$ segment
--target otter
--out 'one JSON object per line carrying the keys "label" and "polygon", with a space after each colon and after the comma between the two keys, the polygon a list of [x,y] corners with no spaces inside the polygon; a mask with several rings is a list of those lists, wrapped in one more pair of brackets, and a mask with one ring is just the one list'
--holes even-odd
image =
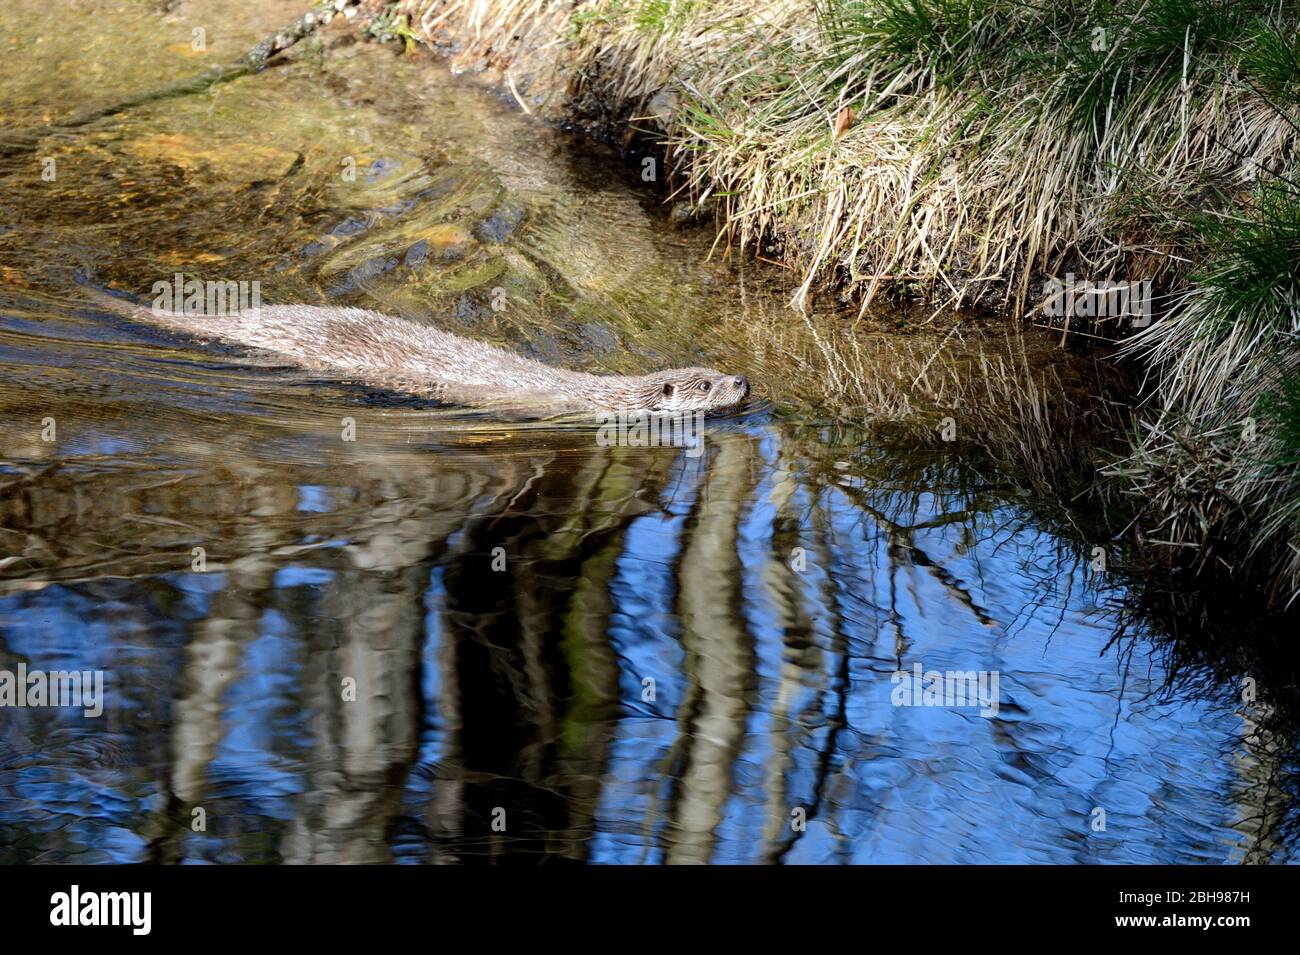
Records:
{"label": "otter", "polygon": [[638,376],[599,375],[556,368],[497,347],[378,312],[352,307],[281,305],[217,316],[158,310],[118,298],[83,282],[90,295],[104,306],[131,319],[201,339],[211,339],[273,352],[303,369],[339,372],[362,382],[433,397],[451,404],[482,407],[505,406],[534,408],[548,416],[576,412],[641,412],[676,413],[717,411],[737,405],[750,394],[747,378],[701,367],[675,368]]}

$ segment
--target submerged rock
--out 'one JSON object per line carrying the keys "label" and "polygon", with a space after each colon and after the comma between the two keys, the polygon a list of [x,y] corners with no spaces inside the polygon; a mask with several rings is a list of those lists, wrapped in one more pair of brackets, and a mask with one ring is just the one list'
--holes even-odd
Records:
{"label": "submerged rock", "polygon": [[524,208],[517,206],[507,206],[497,210],[491,215],[479,223],[475,228],[475,235],[483,242],[497,243],[506,241],[517,231],[525,216]]}
{"label": "submerged rock", "polygon": [[410,268],[416,268],[423,264],[428,257],[429,249],[427,240],[420,240],[409,248],[404,257],[404,265]]}
{"label": "submerged rock", "polygon": [[413,258],[420,263],[427,260],[452,261],[463,258],[475,243],[474,238],[467,229],[457,223],[444,223],[423,229],[413,234],[417,239],[407,250],[407,263],[412,264]]}
{"label": "submerged rock", "polygon": [[669,222],[673,228],[678,229],[699,224],[703,219],[702,210],[692,202],[684,200],[673,202],[669,212]]}
{"label": "submerged rock", "polygon": [[619,343],[618,338],[605,324],[596,322],[582,324],[579,330],[582,338],[594,348],[602,352],[610,352],[617,348]]}

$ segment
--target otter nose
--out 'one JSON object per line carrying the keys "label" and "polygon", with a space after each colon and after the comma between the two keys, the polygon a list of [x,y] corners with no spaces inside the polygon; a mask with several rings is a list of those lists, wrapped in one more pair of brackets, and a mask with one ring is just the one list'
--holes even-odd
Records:
{"label": "otter nose", "polygon": [[741,376],[736,376],[733,381],[734,386],[746,396],[749,392],[750,388],[749,383],[745,377]]}

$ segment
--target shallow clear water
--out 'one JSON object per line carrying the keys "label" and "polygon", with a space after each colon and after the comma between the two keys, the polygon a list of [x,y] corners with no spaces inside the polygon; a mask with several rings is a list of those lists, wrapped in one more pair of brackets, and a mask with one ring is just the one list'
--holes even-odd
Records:
{"label": "shallow clear water", "polygon": [[[810,350],[766,352],[760,330],[801,324],[772,283],[708,260],[709,230],[671,231],[638,169],[568,140],[438,67],[330,33],[282,67],[56,133],[0,161],[0,669],[102,671],[105,709],[97,719],[70,708],[0,708],[0,861],[1207,862],[1291,859],[1288,747],[1261,740],[1230,685],[1173,686],[1155,634],[1117,637],[1124,582],[1090,570],[1090,543],[1048,519],[1015,467],[979,443],[918,443],[812,401],[815,345],[852,322],[830,311],[809,318]],[[702,449],[600,446],[590,426],[505,422],[287,368],[270,358],[176,339],[87,306],[73,278],[78,269],[139,293],[176,273],[261,282],[264,300],[369,304],[574,367],[623,372],[699,361],[751,375],[763,399],[709,424]],[[98,12],[21,0],[0,9],[0,119],[12,131],[66,118],[233,58],[300,10],[301,3],[98,4]],[[992,705],[905,705],[896,671],[996,675]],[[207,51],[189,47],[195,25],[205,26]]]}

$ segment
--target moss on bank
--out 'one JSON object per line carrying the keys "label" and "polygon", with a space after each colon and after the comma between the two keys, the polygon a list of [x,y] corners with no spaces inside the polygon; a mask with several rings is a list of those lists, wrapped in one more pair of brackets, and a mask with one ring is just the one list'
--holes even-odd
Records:
{"label": "moss on bank", "polygon": [[[1162,316],[1132,342],[1152,370],[1131,457],[1109,471],[1149,509],[1149,541],[1183,564],[1250,564],[1274,580],[1274,596],[1285,603],[1300,586],[1300,463],[1297,458],[1300,243],[1295,182],[1300,113],[1300,8],[1277,0],[1087,0],[1034,6],[1010,0],[781,0],[765,6],[728,0],[406,0],[412,22],[425,40],[449,51],[461,67],[492,70],[526,110],[615,131],[639,129],[656,137],[684,194],[716,209],[724,243],[782,257],[798,271],[791,304],[802,309],[816,287],[833,284],[867,303],[881,292],[917,294],[945,303],[996,305],[1027,314],[1038,306],[1044,279],[1073,273],[1091,280],[1152,281]],[[1127,317],[1108,324],[1092,317],[1090,330],[1121,337],[1133,330]]]}

